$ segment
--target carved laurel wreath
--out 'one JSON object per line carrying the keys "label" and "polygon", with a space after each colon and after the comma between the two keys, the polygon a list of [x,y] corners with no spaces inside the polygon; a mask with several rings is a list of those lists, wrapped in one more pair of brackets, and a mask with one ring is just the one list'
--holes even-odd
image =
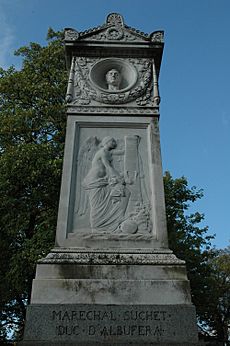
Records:
{"label": "carved laurel wreath", "polygon": [[135,100],[138,105],[141,106],[148,104],[150,99],[152,87],[152,74],[151,63],[152,63],[150,59],[144,59],[132,58],[125,60],[129,63],[134,66],[137,72],[138,76],[138,81],[132,88],[127,91],[122,91],[114,93],[112,92],[108,93],[103,91],[91,84],[89,77],[92,65],[101,59],[95,59],[84,57],[80,57],[76,59],[75,66],[75,75],[74,86],[75,94],[73,98],[73,104],[84,105],[90,104],[92,100],[106,104],[123,104]]}

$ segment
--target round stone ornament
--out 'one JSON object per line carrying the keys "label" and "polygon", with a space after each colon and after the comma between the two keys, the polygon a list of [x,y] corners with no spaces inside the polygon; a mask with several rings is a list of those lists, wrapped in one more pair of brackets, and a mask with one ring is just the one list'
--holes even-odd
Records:
{"label": "round stone ornament", "polygon": [[135,221],[131,220],[125,220],[121,225],[121,230],[126,233],[131,234],[135,234],[137,232],[138,228],[137,223]]}

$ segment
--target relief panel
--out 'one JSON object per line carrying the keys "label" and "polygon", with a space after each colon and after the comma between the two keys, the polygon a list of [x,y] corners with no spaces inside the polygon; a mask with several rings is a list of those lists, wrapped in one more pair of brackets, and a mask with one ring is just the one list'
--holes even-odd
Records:
{"label": "relief panel", "polygon": [[95,127],[79,127],[77,130],[78,145],[77,156],[74,163],[76,169],[76,173],[73,179],[74,185],[72,221],[71,233],[78,233],[87,238],[105,236],[109,239],[115,237],[127,239],[151,238],[152,232],[150,197],[150,191],[146,133],[146,128],[112,128],[105,125],[103,128]]}

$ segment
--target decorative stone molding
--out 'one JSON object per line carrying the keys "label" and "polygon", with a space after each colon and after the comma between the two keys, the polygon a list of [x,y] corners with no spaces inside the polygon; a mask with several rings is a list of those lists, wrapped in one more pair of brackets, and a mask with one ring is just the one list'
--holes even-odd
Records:
{"label": "decorative stone molding", "polygon": [[111,27],[106,30],[105,29],[101,31],[96,33],[91,33],[93,34],[83,39],[89,41],[93,40],[98,41],[118,41],[127,42],[132,41],[130,42],[138,41],[142,41],[142,40],[138,34],[138,36],[131,31],[120,27]]}
{"label": "decorative stone molding", "polygon": [[68,114],[87,114],[91,113],[96,114],[119,114],[126,115],[124,114],[135,115],[159,115],[159,108],[157,107],[142,108],[132,107],[127,108],[123,107],[107,107],[87,106],[89,107],[81,106],[70,106],[72,107],[68,107]]}
{"label": "decorative stone molding", "polygon": [[79,34],[76,30],[69,28],[67,29],[65,29],[65,41],[74,41],[78,40],[79,36]]}
{"label": "decorative stone molding", "polygon": [[116,13],[111,13],[107,16],[106,23],[106,24],[111,25],[120,26],[124,26],[124,22],[123,18],[120,14]]}
{"label": "decorative stone molding", "polygon": [[108,264],[125,265],[136,264],[159,265],[184,265],[185,262],[177,258],[175,255],[171,254],[127,254],[109,253],[105,253],[104,251],[100,253],[95,253],[90,252],[86,253],[80,252],[52,252],[48,254],[46,258],[39,260],[39,264],[58,264],[56,263],[65,264],[65,263],[72,264]]}
{"label": "decorative stone molding", "polygon": [[156,42],[163,43],[164,41],[164,32],[162,31],[158,31],[154,32],[150,34],[150,38],[152,42]]}
{"label": "decorative stone molding", "polygon": [[112,28],[107,29],[106,34],[106,38],[109,40],[120,40],[124,37],[124,33],[123,30],[116,28],[112,27]]}
{"label": "decorative stone molding", "polygon": [[57,247],[52,249],[51,248],[51,253],[97,253],[102,254],[100,253],[115,254],[143,254],[162,254],[160,255],[166,254],[170,254],[174,253],[170,249],[166,248],[159,248],[161,249],[153,248],[145,248],[137,249],[139,248],[127,249],[121,248],[111,249],[113,248],[108,249],[106,248],[102,250],[103,249],[91,248],[90,251],[86,248],[73,248],[69,247],[61,248]]}

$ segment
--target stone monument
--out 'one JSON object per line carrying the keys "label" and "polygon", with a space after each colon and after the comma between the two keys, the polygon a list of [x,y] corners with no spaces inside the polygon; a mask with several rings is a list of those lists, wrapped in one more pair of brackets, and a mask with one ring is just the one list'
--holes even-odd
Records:
{"label": "stone monument", "polygon": [[163,49],[163,31],[156,31],[149,35],[127,26],[119,13],[108,14],[105,24],[81,33],[69,28],[65,30],[65,37],[67,64],[70,70],[67,91],[67,128],[62,181],[55,247],[47,257],[39,261],[32,289],[31,303],[28,307],[24,339],[24,345],[125,345],[129,344],[140,345],[191,345],[197,342],[195,309],[191,302],[190,290],[184,261],[177,259],[168,247],[163,182],[160,149],[158,80]]}

